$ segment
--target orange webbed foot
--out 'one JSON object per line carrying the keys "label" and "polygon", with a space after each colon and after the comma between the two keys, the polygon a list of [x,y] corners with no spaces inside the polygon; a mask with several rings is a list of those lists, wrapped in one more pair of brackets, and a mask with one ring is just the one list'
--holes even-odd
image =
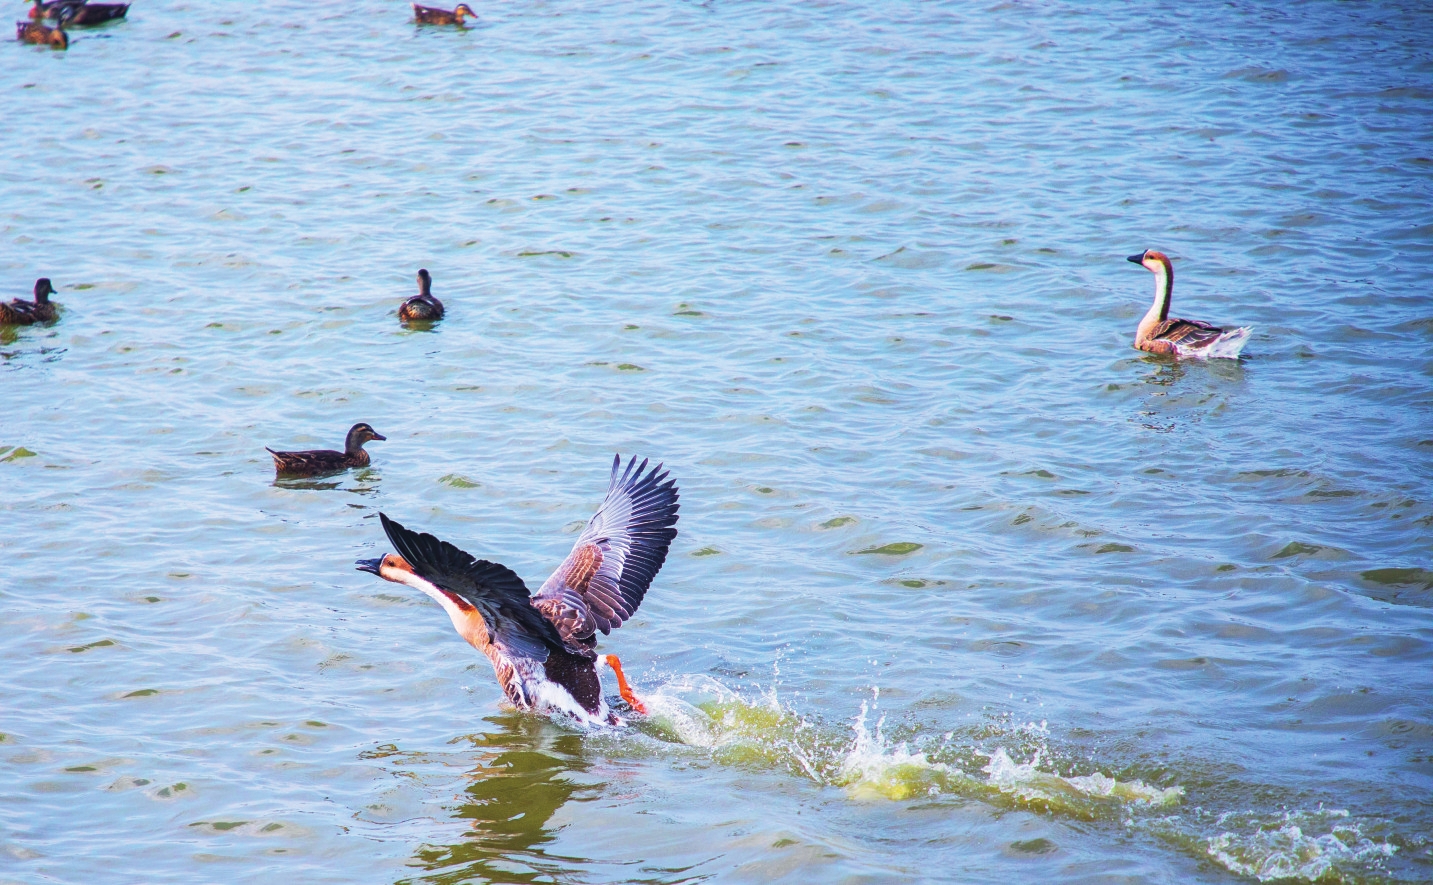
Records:
{"label": "orange webbed foot", "polygon": [[604,656],[604,661],[613,671],[617,680],[620,695],[631,707],[634,712],[644,715],[648,715],[648,710],[632,689],[623,672],[620,660],[616,655],[609,654]]}

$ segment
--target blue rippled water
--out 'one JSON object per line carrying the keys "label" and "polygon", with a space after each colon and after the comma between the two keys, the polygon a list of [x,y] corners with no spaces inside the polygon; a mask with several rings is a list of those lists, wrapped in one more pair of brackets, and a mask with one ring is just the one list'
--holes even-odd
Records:
{"label": "blue rippled water", "polygon": [[[51,276],[63,314],[53,327],[0,327],[0,882],[696,882],[700,881],[1415,882],[1433,879],[1433,20],[1423,3],[549,3],[483,6],[470,29],[415,27],[406,4],[365,0],[339,6],[137,0],[126,21],[74,33],[69,51],[5,45],[0,274],[8,300]],[[626,732],[592,732],[503,709],[490,670],[427,600],[352,569],[384,548],[378,510],[542,581],[601,497],[614,451],[663,460],[682,489],[680,537],[637,617],[603,643],[621,656],[655,715]],[[1130,348],[1154,286],[1125,256],[1151,247],[1174,257],[1176,315],[1254,328],[1242,360],[1174,363]],[[264,448],[333,447],[359,419],[383,432],[370,468],[318,481],[276,481]],[[425,266],[450,314],[430,330],[403,330],[393,313]]]}

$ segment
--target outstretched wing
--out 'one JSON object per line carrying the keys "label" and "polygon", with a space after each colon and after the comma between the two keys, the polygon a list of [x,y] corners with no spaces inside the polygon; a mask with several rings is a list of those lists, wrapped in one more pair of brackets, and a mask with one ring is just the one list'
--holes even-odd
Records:
{"label": "outstretched wing", "polygon": [[665,559],[678,521],[678,489],[660,464],[648,470],[647,459],[638,465],[634,456],[623,471],[619,454],[614,461],[607,495],[561,566],[550,576],[533,599],[533,605],[543,612],[568,642],[591,647],[597,629],[606,634],[633,616]]}
{"label": "outstretched wing", "polygon": [[457,596],[480,613],[493,640],[511,653],[545,662],[550,649],[565,647],[562,638],[554,627],[531,604],[528,590],[520,577],[503,565],[475,558],[461,549],[430,534],[413,532],[380,513],[382,525],[396,552],[408,562],[416,574],[442,590]]}

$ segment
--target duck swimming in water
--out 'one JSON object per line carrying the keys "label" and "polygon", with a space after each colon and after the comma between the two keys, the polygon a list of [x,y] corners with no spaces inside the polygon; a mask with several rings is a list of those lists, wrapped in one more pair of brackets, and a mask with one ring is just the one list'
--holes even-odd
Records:
{"label": "duck swimming in water", "polygon": [[68,36],[62,28],[58,26],[51,28],[37,21],[17,22],[17,40],[27,44],[42,45],[49,45],[52,49],[64,50],[68,48]]}
{"label": "duck swimming in water", "polygon": [[39,20],[47,18],[53,18],[63,25],[88,26],[96,25],[126,16],[130,4],[89,3],[84,0],[57,0],[47,3],[42,0],[35,0],[29,14],[31,19]]}
{"label": "duck swimming in water", "polygon": [[371,456],[362,448],[365,443],[372,440],[383,441],[387,438],[379,434],[367,423],[361,422],[352,426],[347,435],[343,452],[328,450],[289,451],[283,452],[265,448],[274,458],[276,474],[292,476],[312,476],[336,472],[351,468],[369,466]]}
{"label": "duck swimming in water", "polygon": [[490,660],[508,701],[521,710],[564,713],[585,724],[623,724],[602,696],[598,664],[612,668],[622,697],[637,714],[648,711],[629,686],[616,655],[597,656],[597,631],[607,634],[634,614],[666,557],[678,518],[678,489],[659,465],[648,470],[648,461],[631,459],[623,470],[620,455],[614,459],[607,494],[565,560],[533,596],[515,573],[503,565],[479,559],[429,534],[413,532],[380,513],[382,526],[397,552],[357,562],[359,569],[425,592],[445,609],[458,634]]}
{"label": "duck swimming in water", "polygon": [[7,304],[0,302],[0,324],[23,325],[52,322],[57,318],[56,307],[47,297],[51,294],[57,294],[48,278],[39,278],[33,288],[34,301],[13,300]]}
{"label": "duck swimming in water", "polygon": [[415,23],[426,24],[451,25],[464,26],[464,17],[478,17],[465,3],[460,3],[452,12],[438,8],[422,6],[415,3],[412,4]]}
{"label": "duck swimming in water", "polygon": [[427,269],[419,269],[417,276],[420,293],[409,298],[399,307],[398,316],[402,322],[419,321],[434,321],[442,318],[444,314],[443,304],[431,292],[431,277]]}
{"label": "duck swimming in water", "polygon": [[1139,254],[1130,256],[1126,260],[1146,267],[1155,274],[1155,297],[1152,306],[1138,325],[1134,345],[1138,349],[1146,352],[1188,358],[1237,358],[1247,340],[1251,329],[1244,327],[1228,330],[1199,321],[1169,318],[1173,280],[1173,270],[1169,259],[1163,252],[1147,250]]}

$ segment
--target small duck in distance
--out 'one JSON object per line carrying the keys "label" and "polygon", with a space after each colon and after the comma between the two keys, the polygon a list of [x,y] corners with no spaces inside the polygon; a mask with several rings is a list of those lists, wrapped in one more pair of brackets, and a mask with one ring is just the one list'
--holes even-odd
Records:
{"label": "small duck in distance", "polygon": [[464,26],[464,17],[477,17],[468,5],[460,2],[453,11],[449,11],[433,7],[422,6],[415,3],[413,5],[415,23],[423,24],[450,25]]}
{"label": "small duck in distance", "polygon": [[1141,265],[1155,274],[1155,295],[1153,304],[1138,325],[1134,345],[1139,350],[1151,353],[1171,355],[1177,358],[1237,358],[1249,336],[1250,328],[1244,327],[1228,330],[1199,321],[1169,318],[1173,280],[1171,260],[1163,253],[1155,250],[1146,250],[1140,254],[1128,256],[1127,261]]}
{"label": "small duck in distance", "polygon": [[427,269],[419,269],[417,277],[420,292],[406,300],[399,308],[398,315],[401,322],[420,321],[436,321],[444,316],[444,305],[431,292],[432,279]]}
{"label": "small duck in distance", "polygon": [[596,654],[597,631],[607,634],[633,616],[666,558],[678,518],[678,489],[660,464],[648,470],[648,460],[630,459],[624,471],[620,454],[614,460],[606,496],[563,562],[533,596],[520,577],[503,565],[479,559],[430,534],[413,532],[380,512],[381,523],[396,552],[356,562],[359,569],[422,591],[443,607],[460,636],[489,659],[508,701],[520,710],[565,714],[584,724],[623,725],[604,699],[597,665],[613,669],[621,696],[634,712],[646,715],[647,708],[631,689],[617,656]]}
{"label": "small duck in distance", "polygon": [[343,452],[330,450],[278,451],[266,448],[273,458],[277,475],[298,476],[313,476],[337,472],[351,468],[369,466],[371,456],[362,448],[367,441],[385,441],[386,437],[378,433],[367,423],[361,422],[352,426],[347,435]]}
{"label": "small duck in distance", "polygon": [[34,301],[13,300],[7,304],[0,302],[0,324],[23,325],[53,322],[57,317],[56,306],[47,298],[51,294],[57,294],[49,278],[39,278],[33,288]]}
{"label": "small duck in distance", "polygon": [[62,28],[58,26],[51,28],[37,21],[17,22],[17,40],[27,44],[42,45],[49,45],[52,49],[63,50],[68,49],[68,36]]}
{"label": "small duck in distance", "polygon": [[130,4],[98,3],[89,3],[84,0],[57,0],[47,3],[42,0],[35,0],[29,14],[31,19],[39,20],[47,18],[55,18],[61,25],[82,26],[92,26],[125,17]]}

